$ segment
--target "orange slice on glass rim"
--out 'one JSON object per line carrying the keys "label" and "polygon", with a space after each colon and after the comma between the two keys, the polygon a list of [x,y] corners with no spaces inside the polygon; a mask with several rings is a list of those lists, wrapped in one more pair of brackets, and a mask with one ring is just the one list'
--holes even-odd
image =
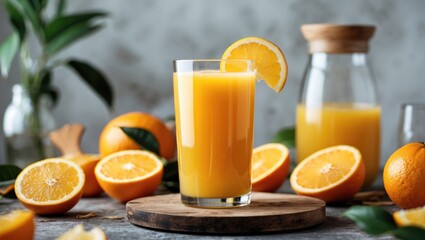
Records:
{"label": "orange slice on glass rim", "polygon": [[249,60],[253,60],[254,62],[258,80],[264,80],[270,88],[279,93],[283,88],[286,82],[288,71],[286,59],[281,49],[275,44],[265,39],[257,37],[247,37],[237,41],[227,48],[222,57],[223,60],[234,60],[238,59]]}

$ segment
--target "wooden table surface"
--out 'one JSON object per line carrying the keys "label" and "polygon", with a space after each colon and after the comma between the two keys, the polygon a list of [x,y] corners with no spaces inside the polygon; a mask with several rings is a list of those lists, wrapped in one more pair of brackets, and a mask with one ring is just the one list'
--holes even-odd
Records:
{"label": "wooden table surface", "polygon": [[[322,224],[305,230],[290,232],[280,232],[271,234],[242,236],[228,235],[222,235],[218,236],[210,235],[196,235],[158,231],[140,227],[130,224],[126,219],[125,205],[117,202],[104,195],[102,197],[96,198],[84,198],[70,211],[64,215],[51,217],[39,216],[36,217],[36,228],[35,239],[45,240],[54,239],[73,227],[79,223],[83,223],[87,230],[95,226],[100,226],[106,233],[109,239],[113,240],[118,239],[342,239],[346,240],[353,239],[377,239],[362,233],[352,221],[340,215],[348,208],[345,206],[327,206],[326,213],[326,221]],[[0,213],[8,212],[13,209],[20,209],[24,208],[18,200],[1,199],[0,204]],[[288,181],[280,188],[279,192],[291,193]],[[374,189],[383,189],[378,177],[377,183],[375,184]],[[379,239],[394,239],[387,235]],[[94,216],[88,218],[79,218],[89,214]],[[387,210],[393,210],[397,207],[387,207]]]}

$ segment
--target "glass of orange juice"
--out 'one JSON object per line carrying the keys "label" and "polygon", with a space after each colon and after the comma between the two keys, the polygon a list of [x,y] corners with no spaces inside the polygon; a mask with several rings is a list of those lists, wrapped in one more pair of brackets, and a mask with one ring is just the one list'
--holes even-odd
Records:
{"label": "glass of orange juice", "polygon": [[250,201],[251,185],[251,160],[253,144],[254,106],[256,74],[251,60],[176,60],[174,64],[174,72],[173,77],[178,155],[178,160],[181,200],[186,205],[199,207],[222,208],[248,205]]}

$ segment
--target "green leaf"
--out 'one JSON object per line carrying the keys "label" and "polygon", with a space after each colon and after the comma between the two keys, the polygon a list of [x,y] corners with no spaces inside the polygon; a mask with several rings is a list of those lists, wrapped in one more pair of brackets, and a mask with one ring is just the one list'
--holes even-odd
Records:
{"label": "green leaf", "polygon": [[48,4],[48,0],[29,0],[30,3],[37,15],[40,15],[41,13],[47,5]]}
{"label": "green leaf", "polygon": [[49,0],[39,0],[41,5],[42,10],[46,8],[49,2]]}
{"label": "green leaf", "polygon": [[46,53],[49,55],[53,55],[64,49],[66,47],[77,40],[89,35],[93,33],[101,28],[101,25],[93,25],[87,23],[87,22],[83,22],[81,23],[68,28],[63,32],[59,35],[53,39],[50,40],[46,47]]}
{"label": "green leaf", "polygon": [[164,167],[163,180],[166,181],[174,181],[178,182],[179,181],[178,168],[178,162],[176,161],[171,161],[173,162],[168,162]]}
{"label": "green leaf", "polygon": [[353,206],[343,213],[343,215],[354,221],[361,230],[369,234],[373,235],[377,235],[390,232],[391,231],[397,229],[397,227],[391,214],[380,207],[372,206]]}
{"label": "green leaf", "polygon": [[41,9],[41,6],[39,1],[37,0],[29,0],[29,2],[34,10],[37,12]]}
{"label": "green leaf", "polygon": [[10,21],[11,21],[14,28],[19,34],[19,35],[21,42],[25,39],[26,31],[25,19],[23,17],[21,13],[16,7],[12,0],[7,0],[6,3],[6,8],[9,15]]}
{"label": "green leaf", "polygon": [[59,36],[61,34],[65,32],[70,28],[76,25],[82,23],[86,23],[84,24],[89,25],[90,21],[98,17],[105,16],[106,14],[102,12],[92,12],[88,13],[78,14],[63,16],[59,16],[55,18],[48,24],[47,25],[45,29],[46,37],[46,42],[49,43],[55,38]]}
{"label": "green leaf", "polygon": [[1,73],[4,78],[7,78],[11,65],[18,49],[20,41],[19,42],[19,37],[17,33],[14,33],[7,37],[0,47],[0,61]]}
{"label": "green leaf", "polygon": [[168,163],[164,166],[163,179],[163,186],[165,187],[172,192],[179,192],[179,180],[178,167],[178,163],[177,161],[173,161]]}
{"label": "green leaf", "polygon": [[51,100],[53,104],[53,108],[54,107],[56,106],[59,99],[60,93],[59,95],[59,91],[56,88],[52,87],[49,88],[41,91],[41,94],[47,95]]}
{"label": "green leaf", "polygon": [[170,115],[166,117],[162,120],[167,121],[175,121],[175,116],[174,115]]}
{"label": "green leaf", "polygon": [[105,102],[109,108],[112,108],[113,100],[113,94],[112,89],[105,76],[98,70],[92,66],[87,63],[73,59],[66,63],[70,67],[79,74],[79,75],[94,91],[98,93],[98,94]]}
{"label": "green leaf", "polygon": [[47,71],[43,73],[43,75],[41,83],[41,88],[45,88],[50,86],[51,84],[51,74],[53,74],[49,71]]}
{"label": "green leaf", "polygon": [[141,148],[145,149],[154,153],[160,156],[159,149],[159,145],[158,141],[154,135],[152,133],[145,129],[141,128],[136,128],[120,126],[121,130],[129,137],[142,147]]}
{"label": "green leaf", "polygon": [[[9,186],[13,184],[16,178],[22,170],[18,167],[13,165],[0,165],[0,189],[4,190]],[[14,198],[17,196],[13,193],[15,192],[13,191],[9,193],[3,196],[3,197]]]}
{"label": "green leaf", "polygon": [[168,181],[164,181],[163,180],[162,185],[170,191],[174,193],[178,193],[180,192],[179,183],[179,182]]}
{"label": "green leaf", "polygon": [[24,14],[32,25],[34,31],[38,37],[43,39],[44,37],[44,33],[42,25],[42,21],[41,16],[32,5],[32,2],[28,0],[18,0],[15,2],[19,3]]}
{"label": "green leaf", "polygon": [[284,128],[278,131],[274,136],[272,142],[279,143],[280,143],[286,146],[287,147],[295,147],[295,128],[293,127],[291,128]]}
{"label": "green leaf", "polygon": [[66,0],[59,0],[57,4],[56,11],[56,17],[61,16],[64,12],[66,8],[67,2]]}
{"label": "green leaf", "polygon": [[46,72],[48,73],[45,73],[42,79],[40,89],[40,93],[43,94],[47,95],[52,101],[54,106],[56,105],[59,97],[59,93],[57,89],[54,88],[51,84],[51,72]]}
{"label": "green leaf", "polygon": [[397,237],[401,239],[410,240],[421,240],[425,239],[425,229],[417,227],[411,226],[405,226],[407,227],[402,227],[392,231],[393,234]]}
{"label": "green leaf", "polygon": [[14,165],[0,165],[0,182],[17,179],[16,178],[22,170],[22,169]]}

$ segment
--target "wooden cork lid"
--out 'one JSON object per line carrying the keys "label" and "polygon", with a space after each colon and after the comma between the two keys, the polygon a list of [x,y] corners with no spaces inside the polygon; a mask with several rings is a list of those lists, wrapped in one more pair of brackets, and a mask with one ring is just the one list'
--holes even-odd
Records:
{"label": "wooden cork lid", "polygon": [[316,53],[320,52],[329,53],[357,53],[361,52],[364,53],[368,52],[369,46],[368,42],[375,32],[375,26],[371,25],[351,25],[329,24],[306,24],[301,27],[301,31],[305,38],[305,39],[309,41],[309,53]]}

